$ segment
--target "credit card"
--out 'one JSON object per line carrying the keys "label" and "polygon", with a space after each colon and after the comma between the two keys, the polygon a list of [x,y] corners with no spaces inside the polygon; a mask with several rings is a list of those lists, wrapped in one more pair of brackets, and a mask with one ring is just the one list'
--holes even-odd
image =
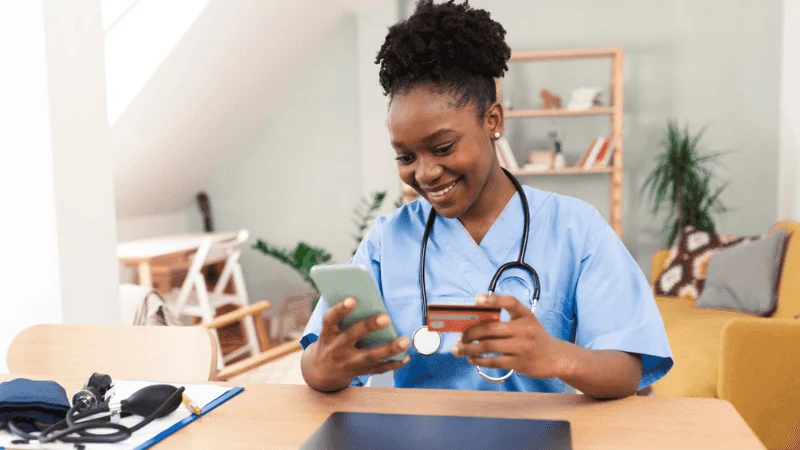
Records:
{"label": "credit card", "polygon": [[463,332],[470,327],[479,323],[493,321],[499,321],[501,317],[501,308],[490,306],[464,305],[439,305],[428,305],[428,329],[432,331],[445,332]]}

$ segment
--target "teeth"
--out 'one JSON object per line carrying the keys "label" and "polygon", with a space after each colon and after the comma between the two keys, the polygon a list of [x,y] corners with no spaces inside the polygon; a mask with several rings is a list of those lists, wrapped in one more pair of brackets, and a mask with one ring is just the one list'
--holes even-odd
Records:
{"label": "teeth", "polygon": [[429,192],[430,197],[439,197],[445,194],[451,190],[452,190],[455,185],[457,184],[458,180],[454,182],[449,186],[442,190],[435,192]]}

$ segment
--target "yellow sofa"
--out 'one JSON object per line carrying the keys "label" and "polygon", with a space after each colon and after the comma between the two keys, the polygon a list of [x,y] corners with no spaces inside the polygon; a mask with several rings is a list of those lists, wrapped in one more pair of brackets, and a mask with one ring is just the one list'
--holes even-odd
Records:
{"label": "yellow sofa", "polygon": [[[737,312],[695,308],[694,301],[672,297],[655,297],[665,325],[675,362],[671,372],[653,385],[654,395],[668,397],[713,397],[729,401],[768,448],[800,448],[800,442],[787,442],[791,433],[793,441],[800,439],[800,319],[794,319],[800,312],[800,222],[780,222],[772,228],[784,227],[788,232],[778,294],[778,305],[772,317],[763,318]],[[662,270],[669,251],[662,250],[653,255],[650,280],[654,282]]]}

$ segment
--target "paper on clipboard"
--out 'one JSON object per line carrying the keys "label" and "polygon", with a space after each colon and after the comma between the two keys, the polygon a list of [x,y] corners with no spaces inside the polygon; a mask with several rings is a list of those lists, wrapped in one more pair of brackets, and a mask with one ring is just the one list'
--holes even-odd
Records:
{"label": "paper on clipboard", "polygon": [[[185,394],[203,409],[201,415],[194,415],[186,407],[182,405],[170,415],[155,420],[136,432],[129,438],[122,442],[110,444],[85,444],[85,450],[114,449],[144,450],[151,447],[234,396],[244,389],[240,387],[215,385],[175,384],[175,386],[185,386]],[[124,380],[114,380],[115,399],[120,400],[125,399],[141,388],[154,384],[161,384],[160,382]],[[4,430],[0,435],[0,450],[4,448],[17,438]],[[121,424],[130,427],[135,425],[141,421],[143,417],[131,416],[120,420]],[[99,433],[103,431],[95,431]]]}

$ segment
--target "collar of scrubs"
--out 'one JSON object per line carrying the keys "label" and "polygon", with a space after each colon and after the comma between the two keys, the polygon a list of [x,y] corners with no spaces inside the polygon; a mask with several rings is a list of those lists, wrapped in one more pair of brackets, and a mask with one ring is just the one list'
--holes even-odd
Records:
{"label": "collar of scrubs", "polygon": [[[437,222],[441,227],[435,227],[431,235],[451,257],[473,291],[479,293],[487,292],[495,272],[506,262],[517,260],[522,240],[524,220],[519,194],[514,193],[479,245],[475,241],[457,218],[447,218],[437,215]],[[539,202],[535,190],[523,185],[532,216],[536,212],[535,204]],[[536,262],[528,260],[532,257],[529,251],[525,258],[529,264],[535,267]],[[514,275],[517,271],[505,271],[503,278]],[[529,239],[529,247],[536,244]],[[523,276],[527,282],[529,276]]]}

